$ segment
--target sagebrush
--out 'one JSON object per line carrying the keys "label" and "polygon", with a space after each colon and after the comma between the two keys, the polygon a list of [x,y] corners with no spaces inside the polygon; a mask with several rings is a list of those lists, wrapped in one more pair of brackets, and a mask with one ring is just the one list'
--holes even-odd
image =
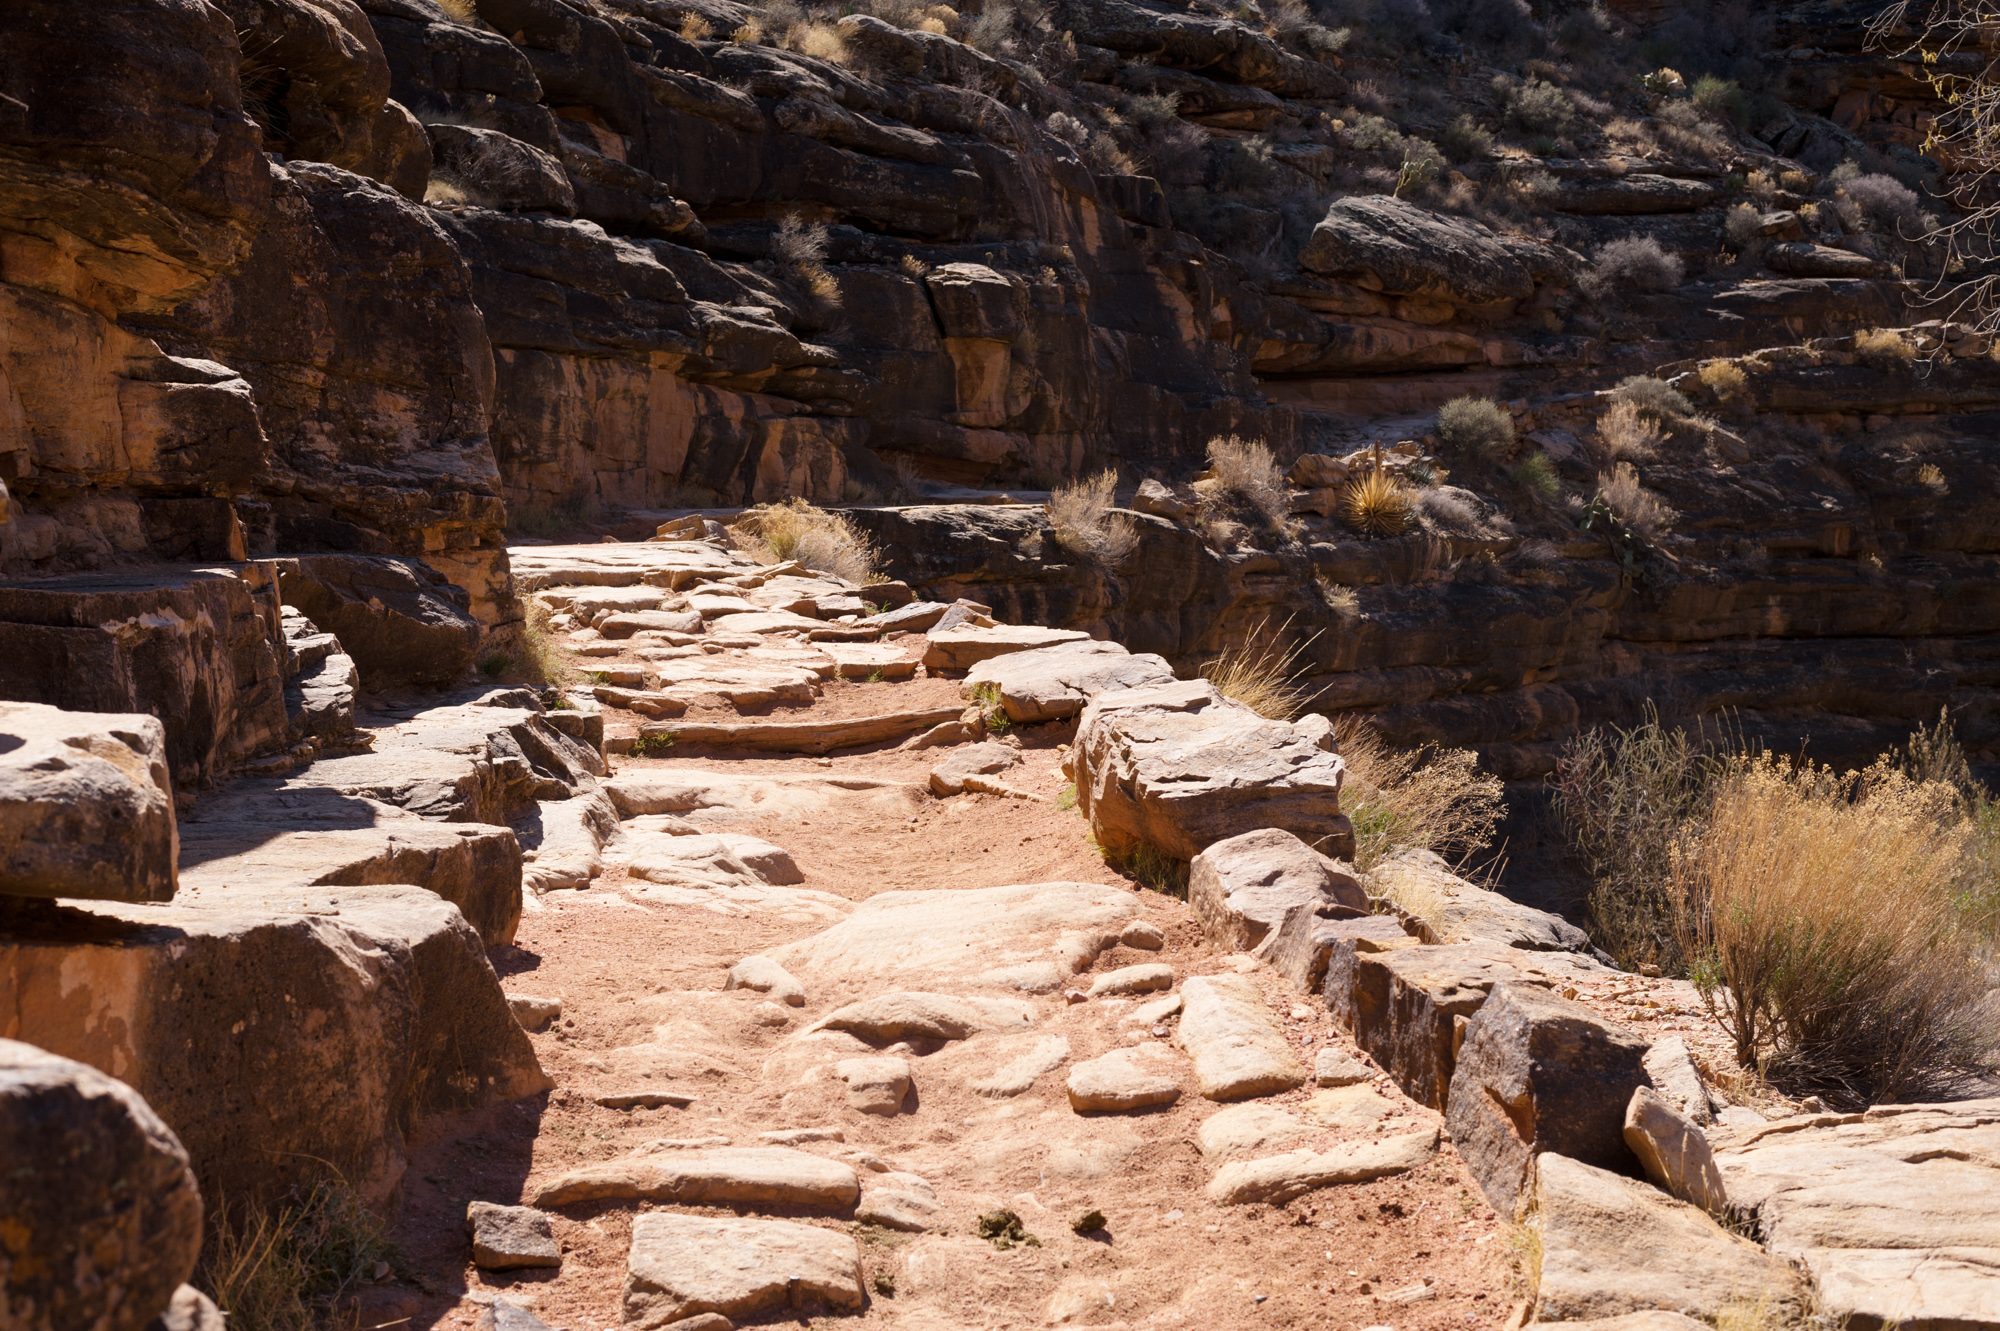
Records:
{"label": "sagebrush", "polygon": [[1131,516],[1115,512],[1116,472],[1107,469],[1097,475],[1054,488],[1046,507],[1055,541],[1066,549],[1090,559],[1110,565],[1122,563],[1138,545],[1138,529]]}
{"label": "sagebrush", "polygon": [[774,560],[794,559],[807,567],[856,584],[867,584],[875,579],[876,554],[865,533],[844,515],[828,512],[798,497],[780,503],[761,505],[740,516],[732,528],[739,536],[766,552]]}

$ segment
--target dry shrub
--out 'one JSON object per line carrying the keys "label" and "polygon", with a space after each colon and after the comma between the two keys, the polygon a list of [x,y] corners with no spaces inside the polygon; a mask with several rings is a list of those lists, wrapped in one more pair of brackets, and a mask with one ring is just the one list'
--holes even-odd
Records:
{"label": "dry shrub", "polygon": [[1438,413],[1436,429],[1440,441],[1448,448],[1463,455],[1497,459],[1510,453],[1515,443],[1515,430],[1511,415],[1494,400],[1472,396],[1463,396],[1447,402]]}
{"label": "dry shrub", "polygon": [[1592,294],[1602,296],[1634,292],[1657,293],[1673,290],[1681,285],[1686,269],[1679,256],[1668,253],[1655,238],[1648,236],[1626,236],[1607,242],[1595,251],[1591,270],[1580,280],[1583,287]]}
{"label": "dry shrub", "polygon": [[571,673],[569,664],[556,640],[556,634],[550,626],[551,612],[547,606],[533,596],[525,601],[523,622],[520,632],[520,649],[518,669],[529,681],[546,686],[559,687],[567,683]]}
{"label": "dry shrub", "polygon": [[[1479,771],[1475,752],[1426,745],[1413,750],[1392,750],[1369,725],[1349,715],[1335,719],[1338,749],[1346,766],[1341,805],[1354,824],[1357,870],[1373,869],[1390,851],[1406,848],[1431,850],[1462,866],[1490,844],[1504,811],[1503,786],[1498,777]],[[1422,902],[1396,903],[1423,919]]]}
{"label": "dry shrub", "polygon": [[876,554],[864,533],[844,515],[828,512],[798,497],[784,502],[759,506],[743,514],[731,528],[774,560],[796,560],[807,567],[857,585],[874,580]]}
{"label": "dry shrub", "polygon": [[1656,420],[1631,400],[1614,400],[1612,404],[1599,418],[1597,432],[1605,456],[1613,460],[1645,460],[1655,456],[1664,437]]}
{"label": "dry shrub", "polygon": [[1116,472],[1108,469],[1093,477],[1054,489],[1046,506],[1056,542],[1077,555],[1112,565],[1121,563],[1137,548],[1138,528],[1129,516],[1115,512]]}
{"label": "dry shrub", "polygon": [[229,1205],[220,1198],[211,1201],[207,1234],[195,1280],[223,1310],[233,1331],[315,1331],[330,1324],[335,1305],[364,1282],[394,1254],[379,1222],[363,1207],[351,1189],[338,1182],[325,1182],[274,1210]]}
{"label": "dry shrub", "polygon": [[1656,494],[1642,485],[1636,468],[1630,462],[1618,461],[1610,472],[1598,474],[1597,499],[1632,531],[1648,538],[1657,538],[1669,531],[1678,514]]}
{"label": "dry shrub", "polygon": [[1703,363],[1698,372],[1698,380],[1719,399],[1730,399],[1746,392],[1748,388],[1748,375],[1736,362],[1724,359],[1713,359]]}
{"label": "dry shrub", "polygon": [[1871,364],[1889,368],[1913,363],[1918,353],[1915,343],[1902,329],[1875,328],[1859,331],[1853,335],[1853,348],[1858,357]]}
{"label": "dry shrub", "polygon": [[1466,491],[1456,489],[1433,488],[1422,491],[1417,498],[1417,507],[1432,526],[1454,534],[1476,534],[1481,528],[1480,516]]}
{"label": "dry shrub", "polygon": [[792,28],[784,35],[783,43],[787,48],[800,54],[838,64],[844,64],[849,56],[844,40],[836,26],[824,21],[812,20]]}
{"label": "dry shrub", "polygon": [[1740,252],[1748,249],[1762,240],[1762,212],[1754,205],[1747,202],[1739,202],[1731,207],[1724,220],[1724,235],[1730,246]]}
{"label": "dry shrub", "polygon": [[1200,667],[1200,672],[1221,694],[1272,720],[1293,720],[1302,713],[1316,694],[1297,682],[1300,654],[1318,635],[1295,648],[1284,644],[1291,627],[1290,619],[1273,632],[1267,620],[1261,620],[1242,639]]}
{"label": "dry shrub", "polygon": [[1410,527],[1414,516],[1414,506],[1410,492],[1391,475],[1378,467],[1372,469],[1346,486],[1341,499],[1342,516],[1349,526],[1366,535],[1384,537],[1400,535]]}
{"label": "dry shrub", "polygon": [[1212,438],[1207,446],[1209,492],[1213,497],[1239,504],[1254,513],[1268,530],[1281,533],[1290,531],[1288,492],[1284,476],[1269,448],[1262,442],[1231,436]]}
{"label": "dry shrub", "polygon": [[476,0],[436,0],[439,9],[443,11],[448,18],[460,23],[470,24],[476,22],[478,18]]}
{"label": "dry shrub", "polygon": [[1643,411],[1663,420],[1673,420],[1694,415],[1694,407],[1687,397],[1664,380],[1651,376],[1629,376],[1621,381],[1611,392],[1614,402],[1630,402]]}
{"label": "dry shrub", "polygon": [[1734,759],[1717,781],[1712,808],[1699,833],[1672,847],[1671,886],[1693,976],[1735,1042],[1738,1060],[1772,1079],[1847,1103],[1910,1099],[1948,1093],[1996,1067],[1995,1006],[1977,938],[1956,904],[1974,851],[1975,830],[1943,783],[1919,781],[1883,762],[1855,780],[1820,766],[1765,756]]}
{"label": "dry shrub", "polygon": [[714,31],[713,25],[707,17],[696,11],[690,11],[683,15],[678,31],[682,39],[691,42],[701,42],[712,38]]}

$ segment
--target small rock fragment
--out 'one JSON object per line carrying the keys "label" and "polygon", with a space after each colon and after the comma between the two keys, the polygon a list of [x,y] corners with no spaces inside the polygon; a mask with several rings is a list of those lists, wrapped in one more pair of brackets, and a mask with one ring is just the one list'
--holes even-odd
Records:
{"label": "small rock fragment", "polygon": [[913,1087],[913,1078],[909,1063],[903,1058],[892,1056],[873,1056],[844,1059],[835,1064],[834,1073],[848,1086],[849,1105],[861,1113],[889,1116],[900,1112]]}
{"label": "small rock fragment", "polygon": [[780,964],[769,956],[753,955],[743,958],[732,967],[725,981],[725,990],[746,989],[764,993],[789,1006],[797,1007],[805,1005],[806,997],[803,985]]}
{"label": "small rock fragment", "polygon": [[1353,1054],[1335,1047],[1323,1047],[1316,1052],[1314,1063],[1314,1084],[1319,1087],[1337,1087],[1357,1084],[1370,1080],[1374,1074],[1370,1066]]}
{"label": "small rock fragment", "polygon": [[510,993],[505,996],[510,1011],[522,1028],[535,1034],[543,1031],[562,1014],[563,1006],[561,999],[534,995]]}
{"label": "small rock fragment", "polygon": [[1095,976],[1087,991],[1089,997],[1118,996],[1151,993],[1170,988],[1174,981],[1174,969],[1165,963],[1150,963],[1124,967]]}
{"label": "small rock fragment", "polygon": [[504,1205],[475,1200],[468,1205],[466,1219],[471,1236],[474,1262],[482,1268],[492,1270],[554,1268],[560,1265],[560,1252],[553,1237],[551,1217],[531,1207]]}

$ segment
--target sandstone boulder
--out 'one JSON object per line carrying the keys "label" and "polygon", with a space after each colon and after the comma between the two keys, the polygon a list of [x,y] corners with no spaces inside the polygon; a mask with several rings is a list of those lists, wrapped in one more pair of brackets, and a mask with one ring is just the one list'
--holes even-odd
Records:
{"label": "sandstone boulder", "polygon": [[466,594],[418,560],[380,556],[323,553],[280,560],[280,592],[285,601],[335,637],[359,668],[363,684],[372,690],[412,683],[442,687],[458,681],[470,670],[483,631],[466,606]]}
{"label": "sandstone boulder", "polygon": [[1200,1094],[1212,1100],[1236,1100],[1290,1089],[1304,1082],[1306,1073],[1272,1021],[1254,982],[1245,975],[1192,977],[1182,985],[1183,1009],[1174,1040],[1192,1057]]}
{"label": "sandstone boulder", "polygon": [[1527,1199],[1536,1154],[1550,1150],[1600,1168],[1630,1173],[1634,1162],[1624,1134],[1626,1107],[1647,1080],[1642,1064],[1646,1043],[1602,1021],[1583,1006],[1531,985],[1501,982],[1467,1023],[1447,1099],[1447,1122],[1462,1155],[1495,1210],[1504,1216],[1515,1214]]}
{"label": "sandstone boulder", "polygon": [[475,1264],[487,1270],[546,1269],[560,1267],[561,1256],[553,1235],[551,1217],[531,1207],[503,1205],[475,1200],[468,1205],[466,1219]]}
{"label": "sandstone boulder", "polygon": [[1476,886],[1455,873],[1439,855],[1427,850],[1402,849],[1391,853],[1368,874],[1367,883],[1371,893],[1379,898],[1436,900],[1440,908],[1416,925],[1432,943],[1497,943],[1533,951],[1591,952],[1592,946],[1585,931],[1554,914],[1517,903],[1499,893]]}
{"label": "sandstone boulder", "polygon": [[955,748],[930,770],[928,785],[932,794],[942,798],[972,790],[998,791],[1006,789],[1000,775],[1021,764],[1020,751],[992,740],[983,743]]}
{"label": "sandstone boulder", "polygon": [[1206,1190],[1210,1200],[1219,1204],[1234,1205],[1261,1202],[1278,1204],[1323,1188],[1370,1181],[1415,1169],[1426,1163],[1436,1151],[1439,1135],[1434,1127],[1373,1140],[1343,1143],[1321,1150],[1301,1148],[1274,1156],[1227,1162],[1217,1170]]}
{"label": "sandstone boulder", "polygon": [[1264,945],[1263,956],[1301,992],[1320,993],[1335,952],[1382,951],[1419,945],[1419,940],[1408,933],[1396,917],[1385,915],[1351,915],[1345,906],[1332,906],[1312,913],[1290,912]]}
{"label": "sandstone boulder", "polygon": [[1033,625],[1011,625],[944,627],[940,626],[929,631],[923,663],[929,671],[965,671],[992,657],[1060,644],[1086,641],[1089,635],[1076,630],[1056,629]]}
{"label": "sandstone boulder", "polygon": [[839,1060],[834,1066],[834,1075],[847,1086],[849,1106],[859,1113],[892,1117],[901,1112],[913,1089],[914,1081],[909,1061],[900,1057],[884,1055]]}
{"label": "sandstone boulder", "polygon": [[1151,1044],[1119,1049],[1073,1065],[1066,1083],[1070,1106],[1079,1114],[1128,1112],[1171,1104],[1179,1098],[1180,1090],[1172,1056],[1159,1046]]}
{"label": "sandstone boulder", "polygon": [[8,1162],[6,1186],[0,1188],[0,1323],[14,1331],[140,1331],[165,1309],[191,1271],[201,1244],[202,1204],[186,1153],[172,1131],[130,1087],[90,1067],[11,1040],[0,1040],[0,1158]]}
{"label": "sandstone boulder", "polygon": [[1173,670],[1163,658],[1149,654],[1134,655],[1118,643],[1085,639],[991,657],[973,666],[964,680],[967,697],[990,688],[1012,723],[1029,724],[1060,720],[1076,715],[1098,694],[1114,689],[1173,682]]}
{"label": "sandstone boulder", "polygon": [[1375,289],[1403,295],[1421,296],[1477,305],[1532,296],[1538,268],[1547,266],[1529,242],[1502,236],[1477,223],[1430,211],[1398,197],[1378,195],[1348,197],[1335,202],[1313,231],[1298,259],[1301,267],[1324,275],[1354,278]]}
{"label": "sandstone boulder", "polygon": [[870,1043],[883,1044],[906,1040],[956,1041],[983,1030],[1020,1030],[1032,1023],[1032,1009],[1024,1002],[1015,999],[970,997],[918,991],[900,991],[876,995],[842,1006],[815,1023],[813,1030],[841,1030]]}
{"label": "sandstone boulder", "polygon": [[624,1301],[625,1320],[638,1331],[651,1331],[699,1314],[715,1314],[734,1320],[787,1309],[807,1314],[860,1309],[863,1302],[859,1253],[855,1241],[842,1232],[791,1221],[714,1217],[652,1211],[634,1218]]}
{"label": "sandstone boulder", "polygon": [[1648,1178],[1665,1191],[1720,1218],[1728,1214],[1727,1195],[1711,1149],[1701,1129],[1676,1110],[1664,1097],[1647,1085],[1635,1089],[1625,1115],[1623,1131],[1624,1140]]}
{"label": "sandstone boulder", "polygon": [[1169,989],[1174,981],[1174,969],[1166,963],[1146,963],[1120,968],[1095,976],[1088,987],[1087,996],[1094,997],[1139,995]]}
{"label": "sandstone boulder", "polygon": [[509,1010],[480,938],[452,904],[415,887],[373,886],[339,891],[238,893],[162,905],[97,905],[14,922],[0,942],[0,1038],[28,1034],[53,1051],[121,1074],[179,1134],[205,1191],[251,1204],[316,1181],[330,1165],[371,1204],[390,1196],[405,1166],[405,1133],[438,1113],[536,1094],[549,1086],[527,1037]]}
{"label": "sandstone boulder", "polygon": [[151,716],[66,712],[42,704],[0,702],[0,895],[91,898],[130,901],[167,901],[176,887],[177,833],[163,727]]}
{"label": "sandstone boulder", "polygon": [[1331,748],[1330,736],[1312,725],[1268,720],[1224,697],[1205,679],[1099,694],[1084,711],[1067,766],[1098,844],[1111,856],[1129,856],[1144,847],[1185,862],[1224,837],[1259,826],[1283,829],[1334,854],[1351,853],[1351,829],[1338,804],[1345,766]]}
{"label": "sandstone boulder", "polygon": [[1274,940],[1289,916],[1297,912],[1317,917],[1324,907],[1343,907],[1358,914],[1367,912],[1367,897],[1358,879],[1287,831],[1270,827],[1218,841],[1195,856],[1190,867],[1188,900],[1209,944],[1229,952],[1250,952]]}
{"label": "sandstone boulder", "polygon": [[1666,1196],[1648,1184],[1552,1154],[1537,1157],[1534,1222],[1540,1235],[1541,1269],[1534,1310],[1538,1321],[1579,1321],[1661,1309],[1711,1321],[1726,1310],[1763,1308],[1767,1316],[1783,1316],[1797,1305],[1801,1289],[1792,1271],[1755,1244],[1725,1230],[1699,1209]]}

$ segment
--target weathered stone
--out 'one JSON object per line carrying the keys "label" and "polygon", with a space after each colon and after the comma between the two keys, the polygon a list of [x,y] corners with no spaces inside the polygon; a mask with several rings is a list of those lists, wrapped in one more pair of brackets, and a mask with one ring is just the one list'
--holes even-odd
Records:
{"label": "weathered stone", "polygon": [[563,1006],[560,998],[514,993],[507,993],[505,997],[509,1009],[524,1030],[535,1032],[544,1030],[561,1015]]}
{"label": "weathered stone", "polygon": [[1300,266],[1327,275],[1366,277],[1380,290],[1477,305],[1532,296],[1538,275],[1554,268],[1553,260],[1531,242],[1499,235],[1480,224],[1432,212],[1397,197],[1378,195],[1340,198],[1314,229],[1299,257]]}
{"label": "weathered stone", "polygon": [[13,918],[0,939],[0,1037],[30,1034],[50,1050],[117,1072],[151,1103],[184,1142],[204,1191],[248,1204],[275,1200],[335,1167],[365,1200],[379,1203],[393,1192],[404,1168],[405,1133],[439,1113],[533,1094],[549,1088],[527,1036],[509,1012],[481,940],[455,907],[428,892],[411,887],[373,886],[332,891],[229,894],[161,905],[95,905],[40,918]]}
{"label": "weathered stone", "polygon": [[474,1200],[468,1205],[466,1219],[471,1238],[474,1263],[485,1269],[499,1270],[555,1268],[561,1265],[561,1255],[554,1239],[551,1219],[547,1214],[530,1207],[502,1205]]}
{"label": "weathered stone", "polygon": [[692,1315],[710,1313],[737,1319],[783,1309],[809,1313],[860,1309],[863,1302],[859,1253],[854,1240],[841,1232],[790,1221],[711,1217],[652,1211],[634,1218],[624,1302],[624,1318],[639,1331],[651,1331]]}
{"label": "weathered stone", "polygon": [[[174,1294],[167,1307],[156,1319],[146,1325],[146,1331],[227,1331],[225,1317],[208,1296],[191,1285],[182,1285]],[[527,1327],[518,1331],[531,1331]],[[513,1331],[505,1327],[501,1331]]]}
{"label": "weathered stone", "polygon": [[1204,1158],[1215,1161],[1276,1154],[1302,1138],[1311,1135],[1314,1129],[1293,1113],[1264,1102],[1249,1102],[1224,1108],[1203,1121],[1196,1134],[1198,1146]]}
{"label": "weathered stone", "polygon": [[1120,968],[1094,977],[1086,991],[1089,997],[1124,996],[1150,993],[1171,988],[1174,981],[1173,966],[1163,963],[1148,963]]}
{"label": "weathered stone", "polygon": [[955,795],[977,787],[990,787],[991,781],[981,782],[979,778],[994,778],[1020,764],[1021,758],[1019,751],[1005,744],[990,741],[979,744],[956,748],[931,769],[928,779],[929,789],[933,795],[940,797]]}
{"label": "weathered stone", "polygon": [[767,955],[810,982],[842,980],[1002,985],[1033,993],[1048,993],[1090,966],[1100,954],[1122,941],[1123,932],[1138,915],[1138,905],[1129,891],[1082,883],[1058,882],[986,888],[880,893],[862,902],[848,918],[817,934],[773,950]]}
{"label": "weathered stone", "polygon": [[1645,1042],[1605,1022],[1584,1006],[1528,984],[1500,983],[1467,1024],[1447,1097],[1447,1122],[1460,1151],[1496,1212],[1512,1216],[1529,1197],[1535,1155],[1549,1150],[1597,1167],[1632,1173],[1633,1160],[1624,1136],[1625,1115],[1635,1090],[1648,1084],[1642,1064]]}
{"label": "weathered stone", "polygon": [[540,1187],[533,1196],[534,1206],[555,1207],[598,1201],[645,1201],[691,1205],[792,1206],[828,1209],[850,1208],[860,1195],[858,1179],[851,1166],[793,1149],[771,1146],[658,1150],[572,1169]]}
{"label": "weathered stone", "polygon": [[834,1064],[834,1075],[847,1085],[849,1106],[864,1114],[892,1116],[901,1112],[913,1089],[914,1080],[908,1061],[898,1056],[883,1056],[842,1059]]}
{"label": "weathered stone", "polygon": [[1516,903],[1498,893],[1474,885],[1453,872],[1441,857],[1430,851],[1405,849],[1394,852],[1368,873],[1368,885],[1372,894],[1380,898],[1434,900],[1439,904],[1434,916],[1416,924],[1431,943],[1495,943],[1533,951],[1591,952],[1588,934],[1556,915]]}
{"label": "weathered stone", "polygon": [[1319,1087],[1339,1087],[1368,1082],[1375,1074],[1375,1069],[1353,1054],[1335,1047],[1328,1046],[1320,1048],[1315,1055],[1313,1067],[1313,1083]]}
{"label": "weathered stone", "polygon": [[151,716],[64,712],[41,704],[0,702],[0,895],[163,901],[175,895],[177,839],[163,727]]}
{"label": "weathered stone", "polygon": [[1425,1164],[1436,1150],[1439,1132],[1433,1128],[1367,1141],[1337,1145],[1321,1151],[1301,1149],[1270,1157],[1227,1162],[1217,1170],[1206,1191],[1210,1200],[1218,1204],[1279,1203],[1328,1187],[1363,1182],[1405,1172]]}
{"label": "weathered stone", "polygon": [[186,1153],[172,1131],[130,1087],[89,1067],[12,1040],[0,1040],[0,1158],[10,1162],[0,1198],[0,1323],[20,1331],[139,1331],[167,1306],[191,1271],[201,1243],[202,1204]]}
{"label": "weathered stone", "polygon": [[1069,1041],[1060,1035],[1029,1037],[1026,1047],[1011,1056],[991,1073],[973,1082],[970,1088],[977,1094],[994,1098],[1007,1098],[1025,1093],[1041,1077],[1058,1067],[1069,1058]]}
{"label": "weathered stone", "polygon": [[990,657],[974,665],[965,678],[965,692],[969,698],[991,689],[1010,721],[1019,724],[1034,724],[1074,717],[1098,694],[1115,689],[1173,682],[1173,670],[1161,656],[1129,653],[1121,644],[1085,639]]}
{"label": "weathered stone", "polygon": [[1669,1193],[1720,1218],[1729,1214],[1726,1190],[1705,1134],[1649,1085],[1635,1089],[1625,1115],[1623,1138],[1648,1178]]}
{"label": "weathered stone", "polygon": [[1699,1209],[1666,1196],[1647,1184],[1552,1154],[1538,1156],[1534,1219],[1540,1235],[1541,1267],[1534,1311],[1538,1321],[1558,1322],[1610,1317],[1659,1308],[1711,1321],[1726,1309],[1763,1307],[1776,1316],[1797,1305],[1801,1288],[1791,1270],[1754,1244],[1725,1230]]}
{"label": "weathered stone", "polygon": [[992,657],[1065,643],[1085,641],[1089,635],[1076,630],[1056,629],[1033,625],[996,625],[989,627],[936,627],[929,632],[923,662],[926,669],[932,671],[965,671]]}
{"label": "weathered stone", "polygon": [[916,991],[899,991],[877,995],[845,1005],[817,1021],[811,1029],[844,1031],[870,1043],[883,1044],[912,1039],[951,1041],[964,1039],[983,1030],[1022,1030],[1032,1023],[1032,1009],[1023,1001],[1003,998],[971,997]]}
{"label": "weathered stone", "polygon": [[932,1185],[921,1176],[903,1171],[890,1170],[868,1174],[863,1181],[862,1197],[855,1210],[856,1222],[906,1232],[918,1232],[939,1228],[943,1214]]}
{"label": "weathered stone", "polygon": [[807,995],[799,981],[774,960],[761,954],[742,958],[732,967],[725,981],[725,989],[745,989],[765,993],[789,1006],[800,1007],[805,1005]]}
{"label": "weathered stone", "polygon": [[447,686],[469,673],[483,633],[480,624],[468,611],[466,594],[419,561],[381,556],[330,554],[302,556],[279,561],[281,596],[322,629],[334,635],[359,668],[364,686],[376,690],[403,684]]}
{"label": "weathered stone", "polygon": [[1180,1091],[1170,1054],[1154,1044],[1118,1049],[1074,1065],[1066,1082],[1070,1107],[1078,1113],[1125,1112],[1169,1104],[1179,1099]]}
{"label": "weathered stone", "polygon": [[1681,1036],[1669,1035],[1653,1040],[1642,1063],[1651,1084],[1673,1109],[1698,1127],[1703,1127],[1715,1121],[1715,1112],[1705,1082]]}
{"label": "weathered stone", "polygon": [[[551,1331],[547,1324],[523,1307],[508,1300],[495,1298],[482,1310],[475,1324],[475,1331]],[[727,1331],[726,1323],[722,1331]]]}
{"label": "weathered stone", "polygon": [[1245,975],[1195,977],[1182,984],[1184,1005],[1174,1041],[1192,1057],[1200,1094],[1212,1100],[1232,1100],[1264,1095],[1296,1087],[1305,1081],[1304,1071],[1270,1018],[1255,984]]}
{"label": "weathered stone", "polygon": [[1318,917],[1324,907],[1343,907],[1358,914],[1367,912],[1367,898],[1358,879],[1287,831],[1270,827],[1214,842],[1194,858],[1190,867],[1188,901],[1210,945],[1227,951],[1250,952],[1273,940],[1293,913]]}
{"label": "weathered stone", "polygon": [[1244,827],[1275,826],[1335,853],[1351,853],[1351,828],[1338,806],[1345,765],[1330,747],[1330,736],[1307,724],[1271,721],[1224,697],[1205,679],[1100,694],[1084,711],[1067,766],[1098,844],[1112,856],[1128,856],[1145,847],[1183,862]]}
{"label": "weathered stone", "polygon": [[749,882],[780,886],[803,883],[805,877],[788,851],[760,838],[737,832],[684,832],[672,827],[660,828],[643,819],[627,823],[618,841],[607,848],[607,858],[624,863],[631,878],[679,886],[720,887]]}
{"label": "weathered stone", "polygon": [[1322,989],[1331,960],[1336,950],[1371,952],[1418,945],[1419,940],[1408,934],[1398,919],[1388,915],[1351,916],[1345,907],[1326,908],[1333,918],[1321,913],[1288,912],[1282,924],[1264,945],[1263,956],[1300,991],[1317,994]]}

